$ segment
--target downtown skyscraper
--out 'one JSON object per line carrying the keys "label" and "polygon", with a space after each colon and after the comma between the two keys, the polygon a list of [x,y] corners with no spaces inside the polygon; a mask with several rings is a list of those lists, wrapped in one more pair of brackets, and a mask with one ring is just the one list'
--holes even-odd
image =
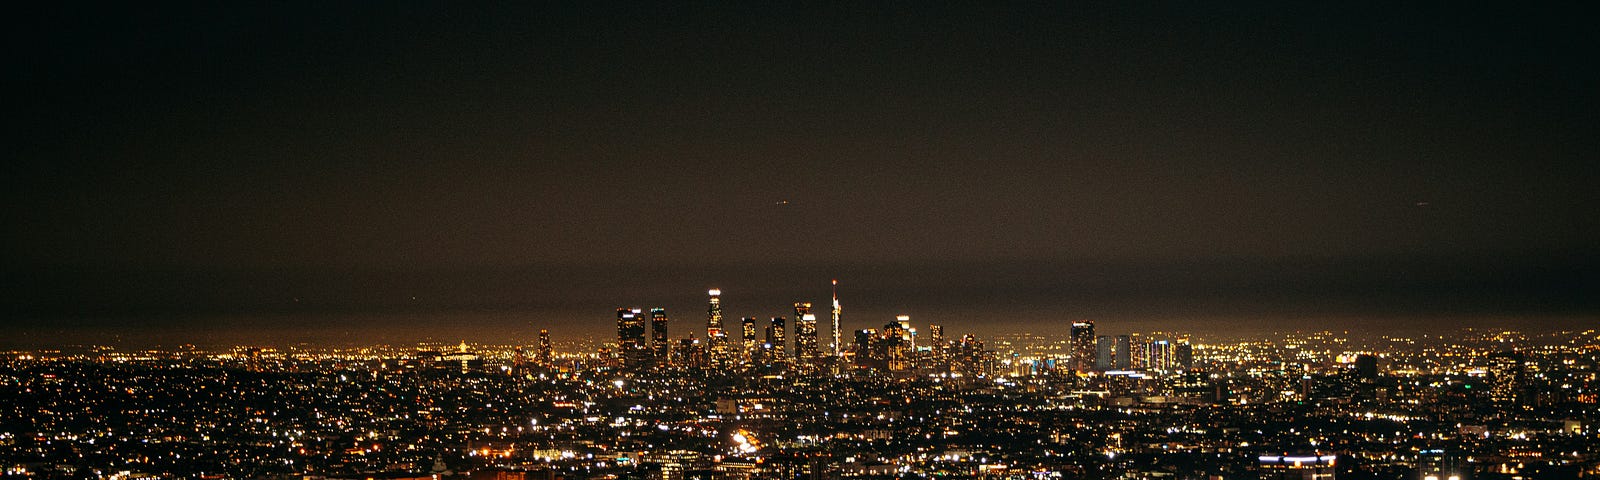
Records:
{"label": "downtown skyscraper", "polygon": [[668,318],[665,309],[657,307],[651,309],[652,341],[652,350],[658,364],[663,364],[668,363],[669,353]]}
{"label": "downtown skyscraper", "polygon": [[799,364],[809,366],[817,364],[820,359],[820,352],[818,346],[817,320],[814,314],[806,314],[795,324],[795,356]]}
{"label": "downtown skyscraper", "polygon": [[1096,338],[1093,320],[1082,320],[1071,324],[1069,341],[1071,365],[1071,369],[1079,373],[1089,372],[1094,366],[1096,350]]}
{"label": "downtown skyscraper", "polygon": [[831,313],[832,355],[836,358],[842,357],[844,347],[842,343],[841,322],[842,308],[837,293],[838,280],[834,278],[831,282],[832,288],[832,309]]}
{"label": "downtown skyscraper", "polygon": [[811,313],[812,304],[808,302],[797,302],[793,305],[796,320],[795,327],[795,342],[794,353],[799,365],[813,365],[817,362],[819,355],[818,345],[817,322],[816,316]]}
{"label": "downtown skyscraper", "polygon": [[766,331],[767,342],[770,346],[773,359],[778,362],[783,362],[786,358],[787,330],[785,317],[779,316],[771,318],[771,322]]}
{"label": "downtown skyscraper", "polygon": [[540,329],[538,337],[538,347],[536,361],[539,365],[547,367],[553,365],[553,350],[548,329]]}
{"label": "downtown skyscraper", "polygon": [[741,336],[743,347],[743,361],[748,362],[753,362],[757,360],[760,354],[760,348],[761,342],[757,335],[757,327],[758,319],[755,317],[744,317],[741,322]]}
{"label": "downtown skyscraper", "polygon": [[720,289],[709,289],[708,294],[709,298],[708,305],[707,336],[710,366],[714,369],[724,369],[730,366],[730,359],[727,336],[723,324],[723,316],[720,297],[721,293]]}
{"label": "downtown skyscraper", "polygon": [[650,352],[645,339],[645,325],[641,308],[617,308],[617,315],[618,355],[628,367],[636,367],[641,365]]}

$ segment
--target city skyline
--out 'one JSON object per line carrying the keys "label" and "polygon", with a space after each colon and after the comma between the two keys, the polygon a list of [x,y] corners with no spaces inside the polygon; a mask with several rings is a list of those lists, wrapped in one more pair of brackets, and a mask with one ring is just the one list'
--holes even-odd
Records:
{"label": "city skyline", "polygon": [[6,154],[0,173],[0,476],[32,479],[559,480],[1548,480],[1600,477],[1600,69],[1600,38],[1584,5],[1237,2],[339,2],[37,3],[7,15]]}
{"label": "city skyline", "polygon": [[[190,318],[160,318],[171,325],[158,325],[139,318],[119,327],[87,326],[66,320],[52,328],[11,328],[13,335],[0,340],[0,348],[34,349],[75,345],[100,345],[128,348],[167,348],[189,344],[219,347],[238,345],[280,346],[299,345],[332,346],[393,345],[465,341],[490,344],[533,343],[535,331],[552,330],[562,337],[587,341],[615,340],[623,314],[642,323],[631,326],[644,336],[644,344],[654,350],[659,333],[666,331],[673,342],[692,332],[700,339],[711,338],[705,324],[672,312],[704,310],[705,289],[698,296],[699,307],[640,301],[611,302],[638,306],[610,307],[575,318],[551,317],[518,310],[483,311],[329,313],[311,314],[288,312],[248,315],[203,315]],[[1016,319],[976,320],[973,311],[993,312],[993,307],[979,310],[946,302],[927,307],[904,308],[865,301],[867,308],[853,304],[849,290],[841,301],[836,278],[830,285],[831,305],[848,306],[851,314],[842,315],[838,333],[846,346],[854,330],[876,328],[911,313],[921,321],[983,336],[1075,331],[1081,322],[1100,326],[1099,334],[1123,335],[1140,332],[1203,331],[1212,339],[1247,339],[1298,332],[1345,331],[1368,337],[1390,334],[1414,335],[1437,331],[1438,323],[1394,324],[1391,317],[1309,317],[1309,323],[1283,325],[1279,316],[1222,315],[1209,317],[1178,315],[1131,319],[1123,316],[1075,317],[1047,309],[1019,309]],[[767,304],[752,304],[735,289],[732,313],[722,315],[721,329],[736,350],[741,336],[737,319],[755,317],[764,325],[769,318],[785,317],[790,329],[796,328],[796,309],[814,302],[769,301],[773,298],[798,297],[764,295]],[[1533,332],[1548,332],[1586,328],[1593,323],[1589,317],[1577,315],[1528,323],[1512,315],[1454,316],[1451,328],[1512,328]],[[828,353],[833,334],[831,322],[817,322],[818,351]],[[657,313],[673,318],[671,330],[660,330],[667,322],[654,323]],[[721,311],[722,288],[715,288],[716,306]],[[1418,318],[1437,319],[1433,314]]]}

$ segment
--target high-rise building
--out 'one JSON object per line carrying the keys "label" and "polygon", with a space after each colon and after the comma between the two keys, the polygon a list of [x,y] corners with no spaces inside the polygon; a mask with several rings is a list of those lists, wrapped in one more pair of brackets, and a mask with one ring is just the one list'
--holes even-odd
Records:
{"label": "high-rise building", "polygon": [[741,321],[741,337],[743,344],[743,353],[746,362],[755,362],[759,356],[761,340],[757,337],[757,317],[744,317]]}
{"label": "high-rise building", "polygon": [[1096,352],[1094,368],[1099,371],[1111,370],[1114,366],[1114,341],[1113,337],[1104,335],[1096,336]]}
{"label": "high-rise building", "polygon": [[653,333],[652,344],[653,350],[653,354],[658,364],[664,364],[669,363],[670,347],[668,333],[668,318],[664,308],[651,308],[651,321]]}
{"label": "high-rise building", "polygon": [[1132,362],[1133,354],[1131,346],[1131,339],[1129,335],[1115,335],[1114,356],[1115,362],[1114,369],[1119,370],[1128,370],[1132,368]]}
{"label": "high-rise building", "polygon": [[674,356],[679,360],[674,363],[680,363],[689,368],[698,368],[700,369],[709,368],[706,356],[706,351],[702,342],[691,333],[687,338],[680,339],[676,347]]}
{"label": "high-rise building", "polygon": [[809,302],[794,302],[793,307],[795,323],[793,332],[794,336],[794,348],[792,354],[802,364],[809,364],[809,356],[814,357],[815,352],[813,343],[811,352],[806,352],[805,339],[803,338],[807,316],[811,317],[812,342],[815,342],[815,316],[810,313],[813,305]]}
{"label": "high-rise building", "polygon": [[1489,357],[1489,364],[1487,370],[1491,379],[1490,398],[1496,402],[1513,402],[1517,400],[1524,374],[1523,355],[1519,352],[1509,351],[1495,354]]}
{"label": "high-rise building", "polygon": [[862,329],[854,332],[854,341],[857,349],[860,350],[868,349],[876,336],[877,332],[875,329]]}
{"label": "high-rise building", "polygon": [[1149,370],[1154,370],[1162,372],[1173,370],[1172,346],[1171,342],[1167,340],[1153,340],[1147,345],[1146,354],[1145,368]]}
{"label": "high-rise building", "polygon": [[1093,366],[1095,351],[1095,341],[1094,324],[1091,319],[1071,323],[1070,336],[1071,360],[1070,367],[1078,373],[1088,372]]}
{"label": "high-rise building", "polygon": [[986,354],[983,343],[974,335],[966,334],[953,345],[952,366],[953,372],[969,376],[988,374],[992,364]]}
{"label": "high-rise building", "polygon": [[1190,369],[1194,367],[1193,354],[1193,346],[1186,340],[1180,340],[1173,346],[1173,364],[1172,369],[1176,371],[1181,371]]}
{"label": "high-rise building", "polygon": [[878,346],[879,336],[876,329],[863,329],[854,331],[854,345],[851,352],[855,365],[862,368],[881,368],[880,350]]}
{"label": "high-rise building", "polygon": [[904,314],[896,315],[896,322],[899,326],[900,330],[899,334],[901,338],[902,346],[909,352],[915,350],[915,342],[916,330],[912,327],[910,316]]}
{"label": "high-rise building", "polygon": [[881,356],[886,359],[888,370],[898,372],[907,370],[911,367],[908,356],[910,340],[910,335],[907,329],[909,322],[909,315],[898,315],[896,321],[884,325],[884,338],[880,343],[885,352]]}
{"label": "high-rise building", "polygon": [[549,333],[547,329],[541,329],[539,333],[539,343],[536,361],[542,366],[551,366],[553,363],[553,353]]}
{"label": "high-rise building", "polygon": [[645,328],[641,309],[635,308],[617,308],[618,354],[626,365],[632,367],[640,366],[648,352],[645,341]]}
{"label": "high-rise building", "polygon": [[842,312],[840,303],[837,294],[838,279],[832,279],[832,313],[831,311],[832,344],[833,356],[838,357],[843,353],[843,348],[841,334],[841,316]]}
{"label": "high-rise building", "polygon": [[727,336],[723,326],[723,316],[720,298],[721,294],[720,289],[710,289],[708,293],[709,297],[708,309],[707,336],[709,358],[707,362],[712,369],[724,369],[728,367],[730,358],[728,350]]}
{"label": "high-rise building", "polygon": [[[795,327],[795,355],[799,363],[803,365],[815,365],[819,358],[817,331],[817,320],[815,314],[805,313],[797,321]],[[808,311],[810,304],[806,304]]]}
{"label": "high-rise building", "polygon": [[774,359],[781,361],[786,357],[787,332],[786,331],[786,317],[772,317],[767,332],[767,342],[771,347]]}

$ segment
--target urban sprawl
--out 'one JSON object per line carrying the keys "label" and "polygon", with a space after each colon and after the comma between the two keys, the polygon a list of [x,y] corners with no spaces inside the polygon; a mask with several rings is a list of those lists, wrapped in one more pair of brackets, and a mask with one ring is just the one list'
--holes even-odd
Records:
{"label": "urban sprawl", "polygon": [[526,479],[1289,479],[1473,479],[1600,478],[1600,330],[1526,333],[1511,329],[1452,329],[1422,336],[1346,331],[1294,332],[1247,338],[1217,338],[1194,332],[1151,332],[1097,336],[1093,320],[1055,322],[1053,332],[997,335],[947,334],[939,324],[920,329],[904,314],[873,328],[841,332],[842,307],[836,292],[822,327],[811,303],[794,303],[791,317],[723,319],[720,290],[711,290],[703,328],[675,339],[667,336],[671,320],[664,309],[618,308],[615,339],[553,338],[549,329],[510,336],[504,344],[435,344],[341,348],[308,345],[134,350],[92,345],[0,353],[0,475],[19,478]]}

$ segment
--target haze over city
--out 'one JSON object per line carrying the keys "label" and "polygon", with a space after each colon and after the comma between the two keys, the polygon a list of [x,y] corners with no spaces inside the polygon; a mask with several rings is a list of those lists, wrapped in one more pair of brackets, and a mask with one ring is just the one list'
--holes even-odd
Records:
{"label": "haze over city", "polygon": [[1567,480],[1600,477],[1600,38],[1586,5],[1298,2],[276,2],[47,2],[8,9],[5,138],[0,180],[0,477],[45,480]]}
{"label": "haze over city", "polygon": [[679,319],[696,315],[705,288],[725,288],[732,313],[761,316],[825,295],[828,279],[843,279],[849,326],[875,326],[901,312],[976,330],[1056,325],[1085,318],[1146,328],[1189,326],[1216,331],[1427,327],[1439,323],[1547,329],[1591,323],[1600,310],[1597,148],[1594,37],[1575,15],[1541,9],[1242,5],[721,5],[503,5],[470,9],[408,2],[395,5],[108,5],[91,12],[43,6],[7,30],[17,50],[8,103],[11,158],[3,169],[5,342],[33,346],[76,338],[171,344],[206,338],[229,341],[488,339],[559,325],[578,335],[603,334],[617,305],[665,306]]}

